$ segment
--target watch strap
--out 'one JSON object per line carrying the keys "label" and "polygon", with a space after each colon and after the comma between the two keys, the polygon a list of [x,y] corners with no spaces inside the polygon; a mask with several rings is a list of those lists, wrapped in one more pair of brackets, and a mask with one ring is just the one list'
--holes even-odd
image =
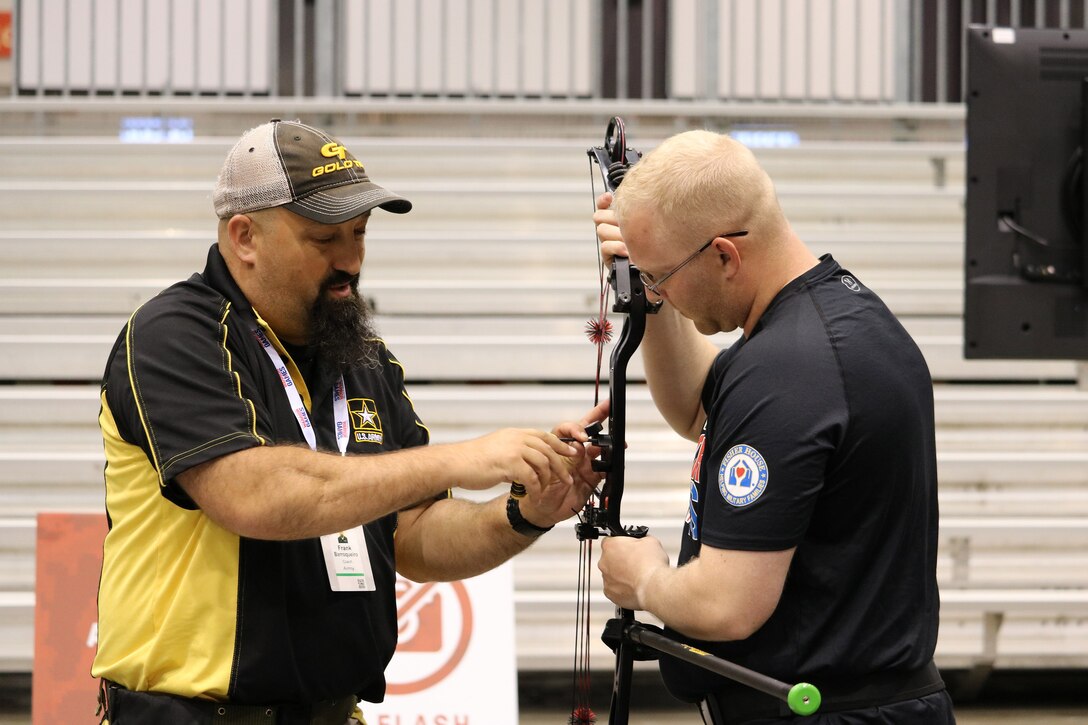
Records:
{"label": "watch strap", "polygon": [[551,530],[553,526],[544,528],[534,525],[523,517],[520,508],[520,499],[511,495],[507,500],[506,505],[507,518],[514,531],[522,535],[535,538]]}

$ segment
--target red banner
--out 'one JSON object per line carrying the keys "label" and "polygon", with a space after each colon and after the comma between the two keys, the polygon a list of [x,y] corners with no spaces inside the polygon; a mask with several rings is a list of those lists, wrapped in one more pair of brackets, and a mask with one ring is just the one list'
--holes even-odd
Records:
{"label": "red banner", "polygon": [[13,34],[12,13],[9,11],[0,11],[0,59],[7,59],[11,57],[13,45]]}
{"label": "red banner", "polygon": [[97,644],[97,593],[101,566],[102,548],[107,528],[104,514],[42,514],[38,515],[37,528],[34,665],[32,679],[32,721],[34,725],[57,723],[97,723],[97,681],[91,677],[90,671]]}

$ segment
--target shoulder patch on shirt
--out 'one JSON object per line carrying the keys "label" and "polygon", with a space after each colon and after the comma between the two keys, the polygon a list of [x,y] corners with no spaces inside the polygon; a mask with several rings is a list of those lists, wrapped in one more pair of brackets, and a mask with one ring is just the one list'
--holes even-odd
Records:
{"label": "shoulder patch on shirt", "polygon": [[862,290],[861,286],[856,279],[849,275],[843,275],[840,279],[843,285],[853,292],[858,292]]}
{"label": "shoulder patch on shirt", "polygon": [[718,473],[718,487],[725,501],[734,507],[744,507],[756,501],[766,489],[769,477],[768,467],[763,457],[754,447],[741,443],[729,449],[724,456]]}

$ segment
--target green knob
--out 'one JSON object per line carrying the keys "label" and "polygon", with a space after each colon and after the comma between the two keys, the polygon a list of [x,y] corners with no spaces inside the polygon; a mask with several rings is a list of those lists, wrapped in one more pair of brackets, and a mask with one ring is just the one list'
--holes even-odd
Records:
{"label": "green knob", "polygon": [[790,688],[787,698],[787,703],[792,712],[802,716],[807,716],[816,712],[821,704],[822,698],[820,693],[816,686],[804,682],[796,684]]}

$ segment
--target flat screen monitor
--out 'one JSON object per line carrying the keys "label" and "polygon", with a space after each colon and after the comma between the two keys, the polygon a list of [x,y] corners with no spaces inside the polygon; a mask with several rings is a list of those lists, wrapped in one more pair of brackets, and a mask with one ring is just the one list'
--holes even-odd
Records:
{"label": "flat screen monitor", "polygon": [[1088,360],[1088,247],[1085,243],[1085,188],[1083,177],[1088,79],[1088,30],[1034,29],[969,26],[966,32],[967,60],[966,97],[966,212],[964,350],[967,358]]}

